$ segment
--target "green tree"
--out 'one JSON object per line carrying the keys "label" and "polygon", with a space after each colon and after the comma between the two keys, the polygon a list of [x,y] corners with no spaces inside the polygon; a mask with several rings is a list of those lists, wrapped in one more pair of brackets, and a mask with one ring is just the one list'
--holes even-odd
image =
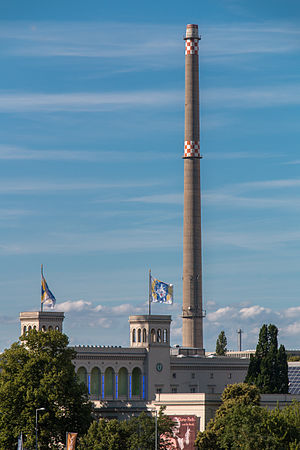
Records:
{"label": "green tree", "polygon": [[293,449],[295,450],[300,448],[300,402],[295,402],[280,411],[279,407],[272,411],[259,407],[259,391],[257,387],[242,383],[227,387],[224,391],[222,397],[222,403],[220,407],[217,411],[214,420],[210,421],[204,432],[199,432],[195,443],[199,449],[213,450],[224,449],[243,449],[247,450],[276,449]]}
{"label": "green tree", "polygon": [[46,409],[38,414],[39,426],[39,442],[41,448],[60,448],[60,443],[65,441],[66,431],[85,433],[91,422],[92,405],[88,400],[86,389],[83,385],[78,383],[72,361],[76,354],[68,345],[68,337],[58,331],[40,332],[33,330],[22,337],[1,355],[0,364],[0,449],[10,450],[16,448],[17,437],[22,430],[24,441],[24,447],[31,449],[35,447],[35,425],[36,409],[42,407]]}
{"label": "green tree", "polygon": [[221,331],[216,342],[216,348],[215,352],[217,356],[223,356],[226,354],[227,350],[226,345],[227,347],[227,339],[224,331]]}
{"label": "green tree", "polygon": [[[81,450],[134,450],[139,449],[147,450],[155,447],[155,418],[142,412],[138,417],[133,417],[127,421],[120,421],[115,420],[101,419],[97,422],[93,422],[85,436],[80,439],[78,449]],[[165,449],[169,448],[169,441],[174,423],[169,417],[163,414],[163,409],[158,413],[157,424],[158,436],[162,436],[159,440],[159,449]]]}
{"label": "green tree", "polygon": [[258,342],[256,349],[255,355],[251,355],[251,357],[245,382],[250,384],[254,384],[259,387],[261,393],[288,393],[288,373],[287,356],[283,345],[282,344],[278,350],[278,342],[277,340],[278,330],[276,326],[271,324],[268,327],[265,323],[260,330]]}

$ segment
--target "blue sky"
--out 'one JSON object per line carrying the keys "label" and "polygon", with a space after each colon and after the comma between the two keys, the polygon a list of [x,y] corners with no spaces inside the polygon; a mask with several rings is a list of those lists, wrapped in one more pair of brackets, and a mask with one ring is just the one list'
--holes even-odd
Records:
{"label": "blue sky", "polygon": [[213,351],[218,333],[225,329],[229,348],[237,349],[236,329],[243,328],[243,348],[254,348],[261,323],[275,323],[280,329],[279,340],[289,348],[299,348],[300,326],[300,183],[299,124],[300,102],[300,6],[298,1],[190,1],[188,6],[181,1],[146,2],[60,1],[2,1],[0,5],[0,199],[0,261],[1,273],[0,350],[17,340],[19,332],[18,313],[40,307],[40,263],[44,264],[46,278],[57,299],[57,308],[66,311],[65,329],[73,344],[128,345],[128,314],[147,313],[148,271],[175,285],[175,304],[171,306],[154,305],[152,312],[173,314],[173,344],[181,343],[183,174],[184,92],[184,44],[182,38],[187,23],[198,23],[201,35],[201,123],[203,218],[203,262],[205,322],[205,348]]}

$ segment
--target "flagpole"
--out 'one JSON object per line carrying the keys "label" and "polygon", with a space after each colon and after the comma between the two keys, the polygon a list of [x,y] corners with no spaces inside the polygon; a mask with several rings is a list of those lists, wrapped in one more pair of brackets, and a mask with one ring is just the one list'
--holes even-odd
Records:
{"label": "flagpole", "polygon": [[149,315],[151,315],[151,269],[149,269],[149,294],[148,301],[149,311]]}
{"label": "flagpole", "polygon": [[[43,280],[43,264],[41,264],[41,277]],[[43,312],[43,308],[42,297],[41,300],[41,312]],[[42,280],[41,281],[42,283]]]}

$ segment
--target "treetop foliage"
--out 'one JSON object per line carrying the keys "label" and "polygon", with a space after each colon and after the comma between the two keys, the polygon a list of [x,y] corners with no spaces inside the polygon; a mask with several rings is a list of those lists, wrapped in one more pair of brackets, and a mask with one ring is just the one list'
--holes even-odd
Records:
{"label": "treetop foliage", "polygon": [[[101,419],[92,423],[86,435],[79,440],[78,450],[120,450],[155,449],[155,418],[143,412],[137,417],[133,417],[127,421],[119,421],[115,419]],[[158,415],[157,422],[158,436],[162,436],[159,440],[159,449],[170,449],[169,439],[172,433],[172,430],[175,425],[171,418],[163,414],[163,409],[161,409]]]}
{"label": "treetop foliage", "polygon": [[66,431],[85,433],[91,422],[92,405],[89,401],[85,387],[78,383],[72,361],[76,354],[68,345],[68,337],[58,331],[39,332],[35,330],[31,330],[17,342],[3,352],[0,361],[0,449],[10,450],[16,447],[18,435],[23,432],[24,447],[33,448],[35,444],[35,428],[36,408],[46,408],[38,413],[39,433],[39,442],[42,448],[60,448],[60,443],[65,441]]}
{"label": "treetop foliage", "polygon": [[281,393],[283,394],[288,393],[288,370],[287,357],[284,346],[282,345],[278,348],[278,342],[277,340],[278,330],[276,326],[271,324],[268,327],[265,323],[260,330],[258,342],[256,349],[255,355],[251,355],[251,357],[245,382],[250,384],[254,384],[260,389],[261,393]]}
{"label": "treetop foliage", "polygon": [[290,405],[282,409],[269,410],[258,406],[259,400],[259,392],[257,387],[241,383],[226,388],[223,393],[222,398],[223,402],[217,411],[214,419],[209,422],[204,432],[199,432],[195,443],[199,449],[213,450],[226,449],[261,450],[262,449],[300,449],[300,402],[294,402]]}
{"label": "treetop foliage", "polygon": [[216,348],[215,352],[217,356],[225,356],[225,355],[227,351],[227,339],[224,331],[221,331],[217,339],[216,344]]}

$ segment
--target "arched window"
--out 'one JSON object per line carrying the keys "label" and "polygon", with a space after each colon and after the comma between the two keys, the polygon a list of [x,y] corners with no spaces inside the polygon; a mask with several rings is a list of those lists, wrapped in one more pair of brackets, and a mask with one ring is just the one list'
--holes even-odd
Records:
{"label": "arched window", "polygon": [[50,325],[48,328],[48,331],[52,331],[53,329],[52,325],[51,327]]}
{"label": "arched window", "polygon": [[104,379],[104,392],[105,396],[113,396],[114,392],[114,370],[110,367],[106,369]]}
{"label": "arched window", "polygon": [[56,326],[55,329],[57,331],[59,331],[59,326]]}
{"label": "arched window", "polygon": [[77,376],[79,383],[83,383],[86,387],[87,385],[87,371],[84,367],[80,367],[77,372]]}
{"label": "arched window", "polygon": [[127,369],[123,367],[123,368],[120,369],[118,375],[118,395],[121,396],[127,396],[128,394],[128,373]]}
{"label": "arched window", "polygon": [[46,327],[44,326],[42,326],[42,331],[45,332],[46,332]]}
{"label": "arched window", "polygon": [[139,328],[137,333],[138,341],[139,342],[141,342],[141,329]]}
{"label": "arched window", "polygon": [[151,329],[151,342],[154,343],[156,342],[156,336],[155,329]]}
{"label": "arched window", "polygon": [[157,329],[157,342],[160,343],[161,343],[162,339],[161,329]]}
{"label": "arched window", "polygon": [[168,342],[168,331],[169,330],[165,329],[163,331],[163,342],[166,343]]}
{"label": "arched window", "polygon": [[137,367],[133,369],[132,374],[132,395],[135,396],[140,396],[141,392],[141,377],[142,379],[141,369]]}
{"label": "arched window", "polygon": [[25,325],[23,328],[23,334],[26,334],[27,328]]}
{"label": "arched window", "polygon": [[36,325],[34,325],[33,329],[36,330]]}
{"label": "arched window", "polygon": [[147,333],[145,327],[143,330],[143,341],[144,343],[147,342]]}
{"label": "arched window", "polygon": [[136,341],[136,331],[134,328],[132,331],[132,342],[135,343]]}
{"label": "arched window", "polygon": [[31,331],[32,327],[30,326],[28,326],[28,331]]}
{"label": "arched window", "polygon": [[100,382],[101,376],[100,369],[96,367],[94,367],[91,372],[91,394],[96,396],[99,397],[100,397],[100,388],[101,384]]}

